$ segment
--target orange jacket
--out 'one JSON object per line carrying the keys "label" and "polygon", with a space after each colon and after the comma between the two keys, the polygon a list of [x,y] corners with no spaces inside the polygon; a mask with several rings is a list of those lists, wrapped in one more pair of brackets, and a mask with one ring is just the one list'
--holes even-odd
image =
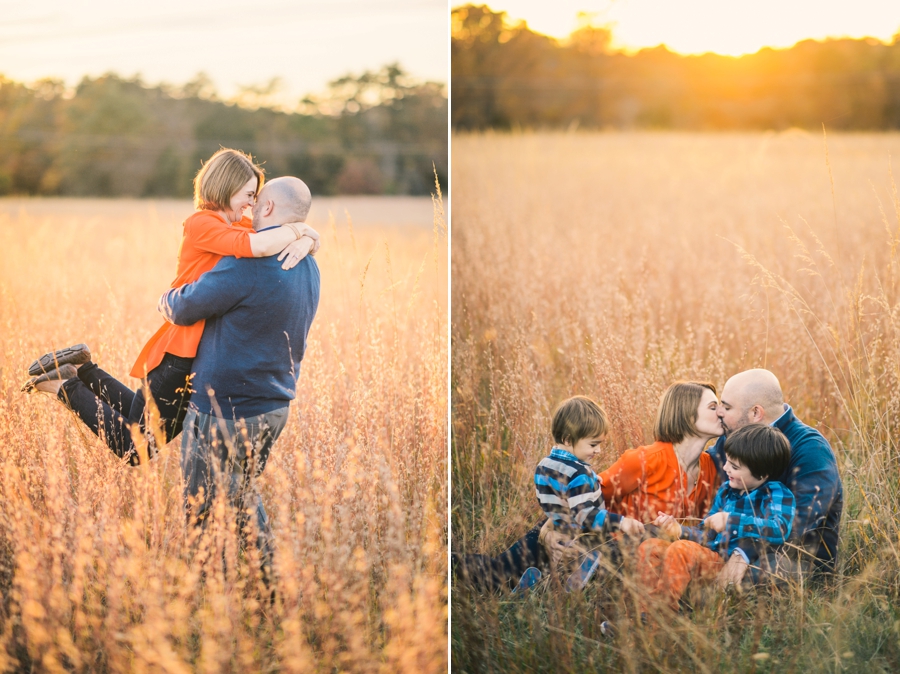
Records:
{"label": "orange jacket", "polygon": [[606,470],[600,473],[602,491],[606,507],[611,511],[646,522],[652,522],[661,510],[678,518],[699,517],[707,512],[715,495],[719,480],[713,459],[704,451],[700,457],[700,467],[696,484],[690,494],[686,492],[687,476],[680,466],[672,443],[657,442],[650,445],[628,450]]}
{"label": "orange jacket", "polygon": [[[195,281],[205,272],[211,270],[223,256],[253,257],[249,236],[252,232],[252,221],[245,216],[240,222],[231,225],[215,212],[203,210],[196,212],[187,218],[183,224],[184,232],[178,255],[177,276],[170,287],[175,288]],[[131,377],[142,378],[160,364],[165,353],[190,358],[195,357],[206,321],[201,320],[189,326],[179,326],[166,322],[149,340],[140,353],[131,371]]]}

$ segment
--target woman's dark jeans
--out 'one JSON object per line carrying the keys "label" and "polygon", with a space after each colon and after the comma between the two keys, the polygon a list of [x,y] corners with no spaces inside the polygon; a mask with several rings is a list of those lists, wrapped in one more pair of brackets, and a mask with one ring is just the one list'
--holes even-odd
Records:
{"label": "woman's dark jeans", "polygon": [[[94,433],[102,437],[113,452],[121,458],[128,458],[131,465],[139,465],[140,459],[135,449],[130,429],[133,424],[139,424],[141,431],[146,431],[144,414],[146,403],[143,387],[134,392],[90,361],[79,368],[77,377],[66,381],[60,389],[58,396]],[[158,408],[167,443],[180,433],[190,397],[190,378],[193,360],[166,353],[161,363],[147,374],[148,388]],[[155,452],[155,446],[151,441],[149,452]]]}

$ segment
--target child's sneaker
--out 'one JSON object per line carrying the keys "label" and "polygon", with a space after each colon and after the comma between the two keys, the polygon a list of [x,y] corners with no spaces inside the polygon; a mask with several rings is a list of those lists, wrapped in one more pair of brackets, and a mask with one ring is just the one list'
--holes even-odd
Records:
{"label": "child's sneaker", "polygon": [[513,593],[517,593],[523,595],[541,580],[542,574],[540,570],[534,567],[528,567],[520,579],[517,585],[513,590]]}

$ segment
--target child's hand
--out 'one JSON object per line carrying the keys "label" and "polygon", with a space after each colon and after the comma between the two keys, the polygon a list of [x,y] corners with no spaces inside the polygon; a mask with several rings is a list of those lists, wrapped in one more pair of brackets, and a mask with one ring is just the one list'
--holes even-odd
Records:
{"label": "child's hand", "polygon": [[658,510],[658,517],[654,520],[653,524],[657,526],[668,536],[672,538],[677,539],[681,537],[682,531],[681,526],[673,516],[662,512]]}
{"label": "child's hand", "polygon": [[706,518],[703,523],[705,527],[709,528],[718,533],[723,532],[727,524],[728,513],[723,511]]}
{"label": "child's hand", "polygon": [[631,536],[639,536],[644,533],[644,527],[643,523],[635,519],[628,517],[623,517],[619,524],[619,530],[626,535]]}
{"label": "child's hand", "polygon": [[572,539],[572,536],[558,531],[554,528],[552,520],[547,520],[540,530],[539,537],[539,542],[544,548],[550,558],[552,567],[555,567],[570,560],[577,559],[580,551],[580,546],[576,545]]}

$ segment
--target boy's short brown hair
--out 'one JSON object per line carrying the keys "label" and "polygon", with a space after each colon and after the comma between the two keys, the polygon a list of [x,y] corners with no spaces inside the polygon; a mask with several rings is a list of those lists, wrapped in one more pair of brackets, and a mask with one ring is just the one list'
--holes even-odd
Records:
{"label": "boy's short brown hair", "polygon": [[261,190],[264,182],[263,169],[255,164],[250,156],[238,150],[222,148],[213,155],[202,167],[194,178],[194,206],[199,210],[229,210],[232,196],[236,193],[251,179],[257,177],[257,193]]}
{"label": "boy's short brown hair", "polygon": [[756,479],[770,478],[777,479],[789,468],[791,451],[790,443],[780,430],[768,424],[754,423],[745,426],[728,435],[724,445],[724,451],[727,457],[735,459],[748,469]]}
{"label": "boy's short brown hair", "polygon": [[663,395],[658,410],[654,428],[654,436],[656,441],[676,444],[680,442],[687,436],[696,435],[696,423],[700,403],[705,390],[711,391],[717,396],[716,386],[708,382],[683,381],[672,384]]}
{"label": "boy's short brown hair", "polygon": [[575,396],[560,403],[554,411],[552,422],[552,434],[554,442],[558,444],[566,444],[574,446],[580,439],[597,437],[605,435],[608,430],[608,423],[605,411],[595,402],[586,396]]}

